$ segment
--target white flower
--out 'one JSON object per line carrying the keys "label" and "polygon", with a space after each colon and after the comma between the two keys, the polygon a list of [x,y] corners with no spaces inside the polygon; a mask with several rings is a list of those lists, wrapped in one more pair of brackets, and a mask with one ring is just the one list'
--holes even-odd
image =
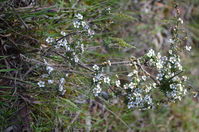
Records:
{"label": "white flower", "polygon": [[59,90],[61,93],[64,89],[64,86],[65,80],[66,79],[62,78],[61,77],[59,86]]}
{"label": "white flower", "polygon": [[67,77],[70,75],[67,73],[64,75]]}
{"label": "white flower", "polygon": [[104,78],[104,74],[99,74],[95,75],[95,77],[93,78],[93,82],[97,82],[103,79]]}
{"label": "white flower", "polygon": [[83,54],[84,51],[84,44],[81,44],[81,50]]}
{"label": "white flower", "polygon": [[66,91],[67,90],[62,90],[61,95],[64,95]]}
{"label": "white flower", "polygon": [[49,37],[46,39],[47,44],[48,43],[51,43],[55,40],[53,38]]}
{"label": "white flower", "polygon": [[181,84],[177,84],[176,86],[179,90],[181,93],[183,90],[183,86]]}
{"label": "white flower", "polygon": [[79,59],[77,55],[75,55],[74,58],[75,63],[78,63],[79,61]]}
{"label": "white flower", "polygon": [[53,84],[54,82],[54,80],[48,80],[48,84]]}
{"label": "white flower", "polygon": [[48,72],[48,74],[52,74],[50,73],[55,69],[53,67],[49,66],[47,66],[46,69]]}
{"label": "white flower", "polygon": [[104,77],[104,83],[110,84],[110,78],[108,77]]}
{"label": "white flower", "polygon": [[188,77],[186,76],[182,76],[182,79],[185,81],[187,81]]}
{"label": "white flower", "polygon": [[126,84],[124,85],[124,89],[128,89],[128,86],[130,85]]}
{"label": "white flower", "polygon": [[66,51],[71,51],[71,48],[70,47],[66,45],[65,47]]}
{"label": "white flower", "polygon": [[172,50],[169,50],[169,54],[172,54]]}
{"label": "white flower", "polygon": [[75,28],[79,28],[81,24],[79,21],[75,21],[74,20],[73,25]]}
{"label": "white flower", "polygon": [[175,81],[180,81],[180,78],[178,76],[173,77],[174,75],[172,73],[171,76],[172,78],[173,76],[172,80]]}
{"label": "white flower", "polygon": [[132,81],[128,86],[130,89],[133,89],[135,85]]}
{"label": "white flower", "polygon": [[177,61],[175,57],[172,57],[168,60],[172,63],[175,63]]}
{"label": "white flower", "polygon": [[107,12],[110,13],[111,9],[110,7],[105,10],[109,11]]}
{"label": "white flower", "polygon": [[183,24],[183,20],[180,18],[177,20],[182,24]]}
{"label": "white flower", "polygon": [[150,49],[148,53],[146,54],[148,57],[152,57],[155,56],[155,53],[153,49]]}
{"label": "white flower", "polygon": [[152,87],[155,88],[157,87],[157,84],[156,83],[152,83]]}
{"label": "white flower", "polygon": [[61,39],[63,40],[59,40],[57,43],[56,47],[59,48],[60,46],[67,47],[68,47],[67,43],[68,45],[68,41],[65,39]]}
{"label": "white flower", "polygon": [[45,87],[45,82],[41,81],[40,81],[37,83],[39,87]]}
{"label": "white flower", "polygon": [[146,76],[142,76],[142,80],[144,80],[145,81],[147,77]]}
{"label": "white flower", "polygon": [[59,85],[59,91],[62,92],[64,88],[63,85]]}
{"label": "white flower", "polygon": [[159,51],[157,54],[157,59],[161,59],[161,53]]}
{"label": "white flower", "polygon": [[120,80],[118,80],[115,82],[117,87],[120,87],[121,83]]}
{"label": "white flower", "polygon": [[153,88],[151,86],[147,86],[145,90],[147,93],[151,91],[150,90]]}
{"label": "white flower", "polygon": [[182,65],[178,62],[174,65],[177,65],[175,67],[179,69],[181,72],[182,70]]}
{"label": "white flower", "polygon": [[93,78],[93,81],[94,83],[98,81],[96,78]]}
{"label": "white flower", "polygon": [[138,78],[136,78],[137,83],[141,82],[140,81],[140,79]]}
{"label": "white flower", "polygon": [[170,88],[172,89],[176,89],[176,85],[172,84],[170,84]]}
{"label": "white flower", "polygon": [[66,33],[63,31],[62,30],[60,34],[64,36],[66,36]]}
{"label": "white flower", "polygon": [[110,67],[111,65],[111,61],[109,59],[107,62]]}
{"label": "white flower", "polygon": [[93,94],[94,92],[95,96],[98,96],[99,93],[101,93],[102,89],[101,90],[100,84],[97,84],[95,88],[93,90]]}
{"label": "white flower", "polygon": [[174,43],[173,39],[169,39],[168,42],[170,43]]}
{"label": "white flower", "polygon": [[61,78],[60,81],[61,84],[64,84],[65,80],[64,78]]}
{"label": "white flower", "polygon": [[138,71],[136,70],[134,70],[131,72],[126,76],[131,77],[134,75],[138,74]]}
{"label": "white flower", "polygon": [[98,71],[99,70],[99,66],[97,66],[96,63],[93,67],[94,70]]}
{"label": "white flower", "polygon": [[82,15],[78,13],[79,14],[75,14],[75,17],[81,20],[83,19],[83,16]]}
{"label": "white flower", "polygon": [[188,51],[190,51],[192,47],[191,46],[187,46],[186,44],[185,49]]}
{"label": "white flower", "polygon": [[116,73],[115,77],[118,78],[118,75]]}
{"label": "white flower", "polygon": [[82,21],[81,24],[84,29],[88,30],[89,28],[88,24],[84,21]]}
{"label": "white flower", "polygon": [[88,34],[91,36],[95,34],[95,32],[93,30],[89,29],[88,30]]}
{"label": "white flower", "polygon": [[135,74],[132,72],[131,72],[126,76],[131,77]]}
{"label": "white flower", "polygon": [[160,61],[159,60],[156,64],[157,69],[159,69],[163,68],[162,62]]}

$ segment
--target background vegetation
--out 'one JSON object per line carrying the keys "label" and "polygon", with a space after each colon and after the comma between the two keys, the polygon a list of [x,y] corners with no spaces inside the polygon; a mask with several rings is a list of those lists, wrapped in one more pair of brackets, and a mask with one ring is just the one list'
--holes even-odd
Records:
{"label": "background vegetation", "polygon": [[[182,0],[173,1],[169,0],[162,1],[146,0],[44,0],[40,1],[18,0],[0,0],[0,88],[0,130],[8,132],[13,131],[33,131],[37,132],[60,131],[120,131],[166,132],[177,131],[194,132],[199,130],[199,109],[198,99],[199,73],[198,69],[199,27],[199,1],[195,0],[182,1]],[[187,69],[186,74],[190,77],[188,87],[192,88],[197,92],[194,93],[195,97],[189,96],[185,97],[181,102],[171,103],[166,103],[149,110],[136,110],[128,109],[126,105],[120,100],[117,97],[109,100],[109,95],[105,95],[96,98],[91,91],[91,80],[88,68],[96,63],[99,64],[108,60],[114,62],[127,61],[132,55],[138,57],[144,55],[148,49],[154,48],[158,51],[164,52],[168,47],[168,40],[171,35],[168,30],[174,24],[175,8],[176,2],[180,11],[181,17],[184,21],[182,28],[184,32],[180,33],[182,40],[185,33],[188,39],[183,43],[191,45],[193,50],[189,53],[182,53],[183,59],[183,63]],[[61,37],[61,30],[67,33],[67,39],[71,43],[77,44],[81,40],[85,46],[85,51],[81,58],[81,63],[77,65],[67,61],[61,50],[55,50],[52,45],[46,42],[46,38],[52,37],[57,39]],[[87,31],[73,28],[74,14],[81,13],[84,20],[88,22],[91,29],[95,31],[94,37],[88,35]],[[64,94],[57,90],[59,81],[56,82],[43,88],[38,87],[37,82],[51,79],[57,80],[67,75]],[[111,74],[118,74],[122,83],[126,80],[122,74],[131,70],[122,65],[110,68],[106,67],[104,70]],[[48,60],[49,63],[55,67],[56,72],[52,72],[52,76],[44,77],[47,73],[45,69],[44,59]]]}

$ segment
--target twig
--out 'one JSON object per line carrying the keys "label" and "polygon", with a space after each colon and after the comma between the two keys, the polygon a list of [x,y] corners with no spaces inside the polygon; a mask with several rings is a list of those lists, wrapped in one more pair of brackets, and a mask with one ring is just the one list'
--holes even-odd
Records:
{"label": "twig", "polygon": [[144,69],[140,63],[139,59],[137,59],[136,63],[137,61],[137,66],[139,66],[142,71],[147,75],[158,85],[160,85],[160,82],[155,79],[151,74]]}
{"label": "twig", "polygon": [[72,35],[80,33],[83,33],[85,31],[79,31],[77,32],[73,32],[69,33],[66,35],[62,37],[61,37],[54,42],[57,42]]}
{"label": "twig", "polygon": [[[131,61],[123,61],[121,62],[111,62],[111,65],[115,65],[126,64],[131,64]],[[95,65],[101,66],[108,65],[106,64],[97,64]],[[84,66],[93,66],[93,64],[87,64]]]}
{"label": "twig", "polygon": [[16,78],[4,76],[0,76],[1,79],[5,79],[14,80],[15,82],[15,80],[19,82],[25,83],[28,84],[33,85],[35,84],[27,81],[25,81],[21,80],[15,77]]}
{"label": "twig", "polygon": [[184,71],[180,71],[180,72],[175,74],[175,75],[168,79],[168,82],[178,75],[182,73]]}
{"label": "twig", "polygon": [[[125,121],[121,119],[118,115],[109,109],[105,106],[98,102],[97,101],[98,104],[104,106],[105,109],[112,114],[118,119],[130,130],[131,130],[131,129]],[[106,101],[103,101],[105,100],[100,97],[99,98],[100,100],[106,103]]]}
{"label": "twig", "polygon": [[[62,72],[70,73],[74,73],[82,75],[86,76],[84,75],[89,76],[93,77],[92,76],[91,74],[90,76],[90,74],[77,71],[69,69],[65,70],[66,69],[62,70],[61,70],[57,68],[56,69]],[[40,61],[33,59],[31,59],[21,54],[19,55],[26,60],[28,62],[32,62],[43,66],[47,66],[48,65]],[[49,66],[56,67],[68,67],[65,65],[51,65]]]}
{"label": "twig", "polygon": [[69,130],[71,126],[78,118],[81,112],[82,111],[78,111],[76,115],[70,123],[67,128],[67,130]]}
{"label": "twig", "polygon": [[[79,66],[92,72],[96,72],[95,71],[91,69],[84,64],[80,62],[76,64],[80,65]],[[69,59],[67,58],[63,55],[55,51],[53,51],[53,52],[67,60]]]}
{"label": "twig", "polygon": [[76,0],[76,1],[72,6],[72,8],[76,8],[75,7],[79,2],[81,0]]}

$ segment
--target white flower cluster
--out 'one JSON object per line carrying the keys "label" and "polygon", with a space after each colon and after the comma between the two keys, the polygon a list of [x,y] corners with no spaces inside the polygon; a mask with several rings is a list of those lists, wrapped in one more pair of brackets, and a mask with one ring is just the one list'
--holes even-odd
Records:
{"label": "white flower cluster", "polygon": [[[180,57],[177,53],[176,48],[173,44],[168,52],[168,56],[163,56],[159,53],[155,53],[154,49],[150,49],[148,53],[147,52],[145,56],[143,56],[144,60],[143,62],[149,66],[152,66],[155,70],[157,72],[156,76],[155,81],[156,79],[155,83],[151,83],[148,79],[148,76],[142,75],[144,74],[140,72],[138,67],[127,75],[131,79],[130,83],[127,83],[123,85],[124,90],[126,90],[126,94],[128,98],[128,108],[137,108],[141,109],[150,108],[153,106],[152,96],[153,92],[156,88],[159,88],[169,100],[173,101],[177,100],[181,100],[181,98],[185,95],[186,95],[187,91],[184,84],[187,79],[187,77],[185,76],[181,76],[180,73],[181,73],[183,69],[181,63]],[[132,63],[136,66],[136,61]]]}
{"label": "white flower cluster", "polygon": [[143,93],[144,91],[140,88],[136,88],[132,91],[134,92],[128,96],[128,105],[127,103],[128,108],[137,108],[141,109],[150,108],[153,106],[153,102],[151,96],[147,94],[145,96]]}
{"label": "white flower cluster", "polygon": [[47,43],[52,43],[56,40],[54,38],[50,37],[49,36],[46,40]]}
{"label": "white flower cluster", "polygon": [[148,65],[152,65],[156,67],[158,74],[157,72],[156,79],[160,82],[159,87],[162,92],[163,91],[166,96],[167,97],[171,100],[181,100],[182,96],[183,96],[186,94],[186,90],[184,85],[183,84],[185,80],[184,77],[182,77],[178,74],[181,73],[183,69],[181,64],[180,55],[179,57],[176,53],[175,47],[172,47],[171,45],[171,49],[167,52],[169,53],[168,56],[161,56],[160,52],[156,55],[152,50],[148,51],[151,53],[147,53],[146,56],[148,56],[149,62],[150,63],[152,63]]}
{"label": "white flower cluster", "polygon": [[152,49],[150,49],[148,53],[146,55],[149,57],[154,57],[155,55],[155,51]]}
{"label": "white flower cluster", "polygon": [[95,86],[93,89],[93,92],[95,96],[97,96],[101,93],[102,89],[101,90],[101,85],[103,78],[107,83],[107,79],[104,79],[104,74],[100,73],[99,72],[100,67],[99,66],[95,64],[94,66],[93,64],[93,70],[94,68],[95,72],[93,79],[93,82]]}
{"label": "white flower cluster", "polygon": [[92,36],[96,33],[92,30],[91,29],[87,23],[88,22],[83,21],[83,16],[82,15],[78,13],[79,14],[75,14],[76,19],[73,21],[73,25],[75,28],[79,28],[82,27],[85,31],[86,29],[89,36]]}
{"label": "white flower cluster", "polygon": [[190,51],[192,47],[191,46],[187,46],[186,44],[185,49],[188,51]]}
{"label": "white flower cluster", "polygon": [[178,18],[178,21],[182,24],[185,22],[181,19],[183,18]]}
{"label": "white flower cluster", "polygon": [[[48,82],[47,83],[51,85],[58,82],[58,91],[62,94],[60,95],[65,95],[63,94],[67,91],[64,89],[64,85],[66,81],[65,82],[65,78],[61,78],[59,81],[55,82],[55,81],[50,79],[46,81]],[[40,87],[45,87],[46,82],[45,81],[41,81],[41,80],[36,84]],[[48,75],[47,77],[44,73],[44,78],[48,77]]]}
{"label": "white flower cluster", "polygon": [[[128,98],[128,102],[127,104],[128,108],[137,108],[141,109],[150,108],[153,106],[152,98],[150,94],[151,91],[154,86],[154,83],[153,86],[149,85],[148,86],[146,80],[147,82],[148,77],[144,75],[140,76],[138,70],[135,69],[127,75],[131,79],[130,83],[127,83],[123,85],[124,90],[126,90],[126,93]],[[150,53],[155,54],[153,51]],[[136,66],[136,63],[135,64]]]}
{"label": "white flower cluster", "polygon": [[40,81],[37,83],[39,87],[45,87],[45,82],[44,81]]}
{"label": "white flower cluster", "polygon": [[[67,39],[65,38],[59,40],[58,38],[55,42],[55,39],[48,37],[46,40],[46,42],[50,44],[50,43],[54,45],[56,49],[60,49],[64,48],[65,52],[69,55],[67,55],[68,60],[69,60],[73,62],[78,63],[80,59],[79,58],[80,55],[84,53],[84,45],[80,39],[80,41],[76,41],[78,42],[73,44],[68,43]],[[63,31],[61,31],[61,35],[65,36],[67,34]],[[49,67],[48,69],[50,70]]]}
{"label": "white flower cluster", "polygon": [[100,69],[98,65],[94,64],[96,65],[93,65],[93,69],[96,71],[98,71]]}
{"label": "white flower cluster", "polygon": [[115,83],[117,87],[120,87],[121,83],[120,80],[116,80]]}
{"label": "white flower cluster", "polygon": [[64,78],[63,78],[62,77],[59,81],[59,89],[58,89],[60,93],[61,91],[61,93],[63,96],[66,91],[64,88],[65,80]]}
{"label": "white flower cluster", "polygon": [[51,66],[50,65],[44,58],[44,62],[46,66],[46,70],[50,76],[51,72],[55,69]]}
{"label": "white flower cluster", "polygon": [[[54,68],[51,66],[50,65],[44,58],[44,62],[46,66],[46,72],[47,70],[48,74],[43,74],[42,77],[44,78],[49,76],[52,72],[53,70],[54,72]],[[40,80],[38,83],[37,83],[39,87],[45,87],[45,82]],[[48,80],[48,83],[51,84],[55,81],[52,80]]]}
{"label": "white flower cluster", "polygon": [[72,50],[70,45],[69,45],[67,40],[65,39],[66,38],[62,39],[56,42],[58,43],[55,44],[55,48],[57,48],[64,47],[66,51],[67,52]]}
{"label": "white flower cluster", "polygon": [[185,96],[187,92],[186,88],[185,90],[184,87],[181,83],[177,83],[177,84],[174,83],[169,85],[170,89],[172,89],[172,91],[167,91],[166,93],[167,97],[168,97],[174,100],[181,100],[181,98],[184,94]]}
{"label": "white flower cluster", "polygon": [[105,75],[106,74],[100,73],[99,69],[100,71],[100,67],[99,66],[95,64],[94,66],[93,64],[93,70],[94,68],[95,72],[93,79],[93,82],[95,86],[93,89],[93,92],[95,96],[98,96],[102,91],[101,85],[104,83],[105,84],[110,85],[111,81],[110,77]]}

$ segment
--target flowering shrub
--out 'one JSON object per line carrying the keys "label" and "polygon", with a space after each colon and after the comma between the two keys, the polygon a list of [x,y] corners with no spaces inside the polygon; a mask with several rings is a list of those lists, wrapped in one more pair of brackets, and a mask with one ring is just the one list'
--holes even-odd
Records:
{"label": "flowering shrub", "polygon": [[[92,38],[96,36],[95,31],[91,29],[89,22],[85,21],[83,15],[79,13],[75,13],[73,19],[73,24],[71,28],[74,28],[75,32],[71,33],[67,33],[64,31],[60,32],[61,37],[57,38],[47,37],[46,42],[53,48],[53,52],[63,57],[68,64],[68,68],[75,66],[81,67],[91,73],[92,78],[91,84],[92,92],[94,96],[101,96],[105,91],[107,95],[113,93],[113,96],[122,96],[127,105],[128,108],[137,108],[141,109],[152,108],[164,100],[171,101],[181,100],[183,96],[185,96],[187,92],[186,86],[185,86],[187,78],[186,76],[182,76],[183,68],[179,54],[180,42],[179,38],[177,37],[178,33],[178,28],[184,21],[180,18],[176,18],[177,20],[176,25],[174,29],[173,37],[169,41],[170,47],[165,55],[163,55],[159,52],[157,53],[152,49],[148,50],[146,54],[137,58],[132,56],[129,61],[125,62],[112,62],[109,60],[104,62],[100,64],[95,64],[91,65],[82,63],[81,59],[84,55],[85,49],[85,44],[82,42],[87,40],[85,38],[93,40]],[[127,64],[128,68],[130,66],[132,71],[126,75],[125,75],[128,81],[122,84],[118,75],[113,73],[107,73],[104,69],[109,67],[110,68],[117,64]],[[67,89],[63,86],[66,82],[64,78],[62,78],[57,82],[58,87],[59,86],[58,90],[63,96]],[[53,66],[49,65],[45,59],[44,62],[49,76],[54,70]],[[71,41],[70,35],[74,35],[79,33],[84,34],[84,38],[82,35],[77,35],[79,39]],[[158,91],[163,93],[162,97],[158,99],[155,95]],[[38,85],[40,87],[45,87],[45,82],[39,80]],[[149,72],[145,69],[146,67],[151,68],[154,73]],[[192,50],[190,46],[186,45],[185,48],[188,51]],[[50,79],[48,82],[50,84],[54,83],[55,81]],[[96,23],[93,23],[92,27],[94,27]],[[115,89],[111,89],[114,85]],[[107,12],[110,13],[110,8]],[[74,72],[68,71],[72,74]],[[119,95],[115,93],[121,93]]]}
{"label": "flowering shrub", "polygon": [[[15,122],[24,122],[21,127],[30,126],[36,131],[131,131],[131,127],[137,131],[141,131],[140,127],[146,128],[150,125],[157,125],[158,131],[160,126],[165,129],[159,131],[170,131],[165,123],[169,124],[174,117],[180,117],[177,126],[182,123],[186,122],[182,119],[191,119],[195,113],[186,108],[190,115],[190,118],[182,118],[175,113],[178,109],[173,111],[172,106],[178,106],[171,103],[179,101],[186,102],[183,97],[189,93],[187,83],[186,70],[182,56],[190,53],[192,48],[185,30],[185,24],[183,14],[180,14],[178,7],[173,8],[173,3],[169,1],[164,1],[144,0],[140,1],[134,0],[68,0],[70,1],[56,0],[32,1],[30,5],[26,7],[22,4],[11,6],[16,2],[4,1],[0,3],[0,10],[3,12],[0,18],[0,27],[1,31],[0,36],[1,43],[0,63],[3,68],[0,72],[0,84],[11,86],[11,88],[4,85],[1,91],[0,98],[4,101],[1,105],[5,114],[0,118],[5,129],[8,125],[4,122],[10,122],[13,116],[13,108],[16,108],[16,116],[17,121],[13,121],[9,124],[15,124]],[[137,110],[146,110],[147,109],[156,108],[142,113]],[[197,105],[189,103],[189,106],[193,106],[194,112]],[[168,117],[168,121],[164,118],[159,122],[160,117]],[[159,118],[157,123],[154,119],[156,115]],[[9,96],[6,95],[8,89],[10,89]],[[159,113],[153,114],[154,111],[162,111]],[[46,6],[38,7],[41,3]],[[166,104],[172,104],[168,108]],[[8,129],[16,127],[12,125]],[[173,125],[171,131],[175,131]],[[183,112],[186,110],[183,105]],[[166,112],[162,113],[163,108]],[[18,116],[21,117],[18,121]]]}

